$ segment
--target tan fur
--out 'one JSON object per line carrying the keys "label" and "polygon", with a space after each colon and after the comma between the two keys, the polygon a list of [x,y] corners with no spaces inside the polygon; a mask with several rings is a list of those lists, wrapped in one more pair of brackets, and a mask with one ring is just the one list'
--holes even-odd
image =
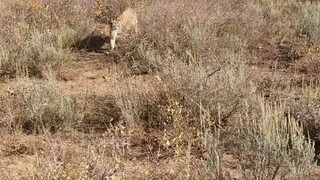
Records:
{"label": "tan fur", "polygon": [[110,43],[111,45],[111,47],[112,51],[115,47],[115,43],[118,36],[119,35],[127,36],[132,29],[136,30],[135,31],[136,34],[138,30],[138,20],[136,12],[131,8],[127,8],[119,17],[112,21],[112,26]]}
{"label": "tan fur", "polygon": [[111,33],[111,25],[107,24],[100,23],[98,24],[97,24],[93,32],[92,31],[92,35],[97,36],[99,36],[106,39],[107,38],[109,38]]}

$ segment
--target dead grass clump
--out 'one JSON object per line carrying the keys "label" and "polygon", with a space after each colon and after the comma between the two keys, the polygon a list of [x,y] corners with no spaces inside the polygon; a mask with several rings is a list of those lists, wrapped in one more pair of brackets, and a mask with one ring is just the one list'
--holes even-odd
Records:
{"label": "dead grass clump", "polygon": [[199,65],[189,65],[183,64],[167,66],[163,74],[164,81],[168,82],[169,89],[173,92],[174,98],[187,109],[191,111],[191,117],[198,118],[203,115],[210,119],[211,123],[217,123],[219,118],[222,124],[227,124],[228,120],[234,115],[241,110],[241,100],[253,92],[254,88],[252,90],[247,80],[246,68],[244,64],[238,64],[241,58],[241,55],[232,54],[231,52],[226,52],[225,57],[226,55],[225,64],[218,66],[213,66],[211,67]]}
{"label": "dead grass clump", "polygon": [[[159,93],[158,95],[156,91],[148,92],[149,93],[143,92],[138,92],[131,88],[133,87],[127,87],[129,91],[120,92],[117,96],[117,105],[121,110],[121,114],[124,121],[128,130],[142,130],[144,131],[150,129],[155,129],[162,130],[165,123],[166,123],[164,118],[166,114],[161,114],[162,107],[166,105],[167,101],[166,97]],[[161,94],[161,89],[158,90]]]}
{"label": "dead grass clump", "polygon": [[151,41],[147,44],[152,44],[155,49],[159,50],[160,53],[165,54],[172,52],[180,57],[185,57],[190,59],[188,53],[192,54],[196,57],[211,60],[217,53],[222,51],[227,48],[236,50],[238,44],[231,39],[238,39],[245,42],[253,38],[257,39],[266,34],[261,34],[258,29],[266,28],[267,24],[263,18],[262,14],[255,10],[250,3],[240,0],[223,2],[219,1],[205,1],[197,2],[185,0],[173,1],[168,2],[165,0],[152,3],[141,12],[140,23],[142,38],[145,41]]}
{"label": "dead grass clump", "polygon": [[[63,142],[60,138],[54,139],[50,137],[44,137],[46,141],[47,150],[46,148],[46,154],[41,153],[37,154],[37,163],[35,163],[36,170],[33,176],[37,179],[89,179],[95,177],[100,175],[100,179],[102,173],[100,174],[97,173],[92,175],[91,168],[89,161],[89,154],[91,154],[90,150],[85,147],[87,146],[79,146],[75,144]],[[105,164],[109,164],[107,160],[103,159]]]}
{"label": "dead grass clump", "polygon": [[6,101],[7,104],[5,118],[4,122],[7,128],[14,131],[17,130],[21,130],[30,133],[36,133],[53,132],[70,127],[75,124],[76,117],[77,113],[76,104],[75,100],[71,97],[65,94],[55,86],[54,82],[38,82],[30,80],[26,80],[17,86],[14,94],[7,98]]}
{"label": "dead grass clump", "polygon": [[118,108],[117,102],[117,98],[111,95],[107,95],[109,96],[100,97],[90,96],[86,98],[84,105],[84,116],[80,126],[80,131],[91,132],[91,131],[96,132],[104,131],[111,127],[112,126],[118,124],[121,119],[121,110],[119,106]]}
{"label": "dead grass clump", "polygon": [[[252,51],[255,47],[257,49],[253,51],[258,53],[258,57],[269,60],[280,60],[285,65],[280,68],[287,68],[290,64],[299,62],[300,58],[306,56],[310,49],[317,48],[319,41],[319,19],[319,10],[319,2],[301,1],[298,0],[294,1],[254,1],[251,6],[263,15],[261,18],[265,21],[264,25],[258,28],[262,35],[258,43],[258,47],[253,43],[248,43]],[[253,38],[257,38],[254,34]]]}
{"label": "dead grass clump", "polygon": [[[205,24],[202,19],[208,17],[208,21],[212,20],[209,15],[213,15],[210,10],[206,10],[205,7],[211,7],[214,2],[205,1],[199,4],[190,1],[188,6],[184,6],[185,1],[158,1],[147,6],[141,13],[140,21],[141,37],[143,41],[148,41],[160,54],[164,55],[171,52],[176,55],[187,58],[186,50],[194,54],[194,49],[205,51],[203,50],[208,50],[204,44],[213,44],[212,41],[215,36],[213,35],[214,31],[213,24],[208,22],[208,26],[212,28],[203,28]],[[205,55],[210,51],[206,51],[206,53],[199,53],[199,55]],[[198,13],[192,14],[197,9]],[[200,14],[201,10],[206,11]]]}
{"label": "dead grass clump", "polygon": [[0,21],[2,25],[2,29],[0,33],[1,44],[0,57],[1,68],[7,68],[23,75],[33,75],[42,76],[41,71],[44,66],[50,66],[55,69],[59,69],[63,62],[70,59],[71,55],[71,45],[86,36],[90,30],[90,25],[93,21],[93,9],[91,1],[81,0],[83,1],[61,1],[6,1],[0,3],[0,8],[2,8],[2,13],[0,16]]}
{"label": "dead grass clump", "polygon": [[305,36],[308,37],[310,41],[314,43],[319,44],[320,37],[319,35],[320,31],[319,27],[320,23],[319,19],[320,15],[319,13],[320,7],[320,3],[318,2],[311,3],[311,2],[300,3],[297,9],[296,22],[296,33],[301,36]]}

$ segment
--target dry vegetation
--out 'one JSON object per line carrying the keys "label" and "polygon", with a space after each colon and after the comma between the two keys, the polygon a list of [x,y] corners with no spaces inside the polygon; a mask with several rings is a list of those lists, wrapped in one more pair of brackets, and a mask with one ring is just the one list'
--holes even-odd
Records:
{"label": "dry vegetation", "polygon": [[[0,90],[0,179],[201,179],[282,180],[319,179],[320,173],[316,165],[320,149],[320,88],[319,84],[320,54],[320,2],[304,0],[199,0],[38,0],[5,0],[0,2],[0,75],[1,79]],[[92,52],[87,45],[95,24],[108,22],[130,6],[137,10],[139,18],[139,34],[118,41],[116,49],[113,53]]]}

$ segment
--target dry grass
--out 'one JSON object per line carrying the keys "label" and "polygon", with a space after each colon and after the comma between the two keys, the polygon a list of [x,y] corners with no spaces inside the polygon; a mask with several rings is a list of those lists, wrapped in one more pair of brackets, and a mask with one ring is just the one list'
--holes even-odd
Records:
{"label": "dry grass", "polygon": [[2,123],[8,128],[13,131],[17,131],[21,130],[25,132],[32,133],[57,132],[62,129],[70,127],[75,125],[77,118],[77,112],[75,99],[67,95],[63,94],[63,92],[57,88],[54,82],[46,81],[40,82],[29,80],[25,80],[14,87],[12,94],[8,94],[5,101],[6,106],[3,111],[5,111]]}
{"label": "dry grass", "polygon": [[[0,177],[8,179],[14,170],[2,168],[14,157],[17,162],[27,162],[31,169],[21,169],[21,175],[14,175],[13,179],[109,179],[230,179],[290,179],[313,178],[308,174],[314,166],[314,157],[319,153],[318,112],[319,101],[317,68],[310,68],[318,65],[319,25],[319,2],[262,0],[249,1],[239,0],[203,0],[199,1],[185,0],[141,0],[63,1],[13,1],[0,2],[0,22],[4,25],[0,31],[0,75],[25,78],[13,78],[1,84],[0,122],[1,136],[8,139],[0,148],[0,154],[7,162],[0,163]],[[139,34],[120,39],[115,52],[103,54],[86,52],[73,49],[80,42],[89,37],[95,23],[105,23],[117,16],[128,6],[133,6],[139,14]]]}
{"label": "dry grass", "polygon": [[43,67],[49,66],[55,69],[59,69],[65,60],[70,60],[72,54],[70,49],[73,44],[87,35],[90,31],[92,25],[94,16],[90,15],[94,10],[91,1],[62,1],[5,1],[0,4],[2,12],[0,19],[2,25],[2,29],[0,33],[1,45],[1,68],[14,71],[19,75],[34,75],[41,76]]}

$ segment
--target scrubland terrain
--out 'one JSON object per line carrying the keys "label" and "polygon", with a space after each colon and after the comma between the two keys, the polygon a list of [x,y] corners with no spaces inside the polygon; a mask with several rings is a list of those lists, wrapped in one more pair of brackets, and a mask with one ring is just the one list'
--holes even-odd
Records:
{"label": "scrubland terrain", "polygon": [[[130,0],[2,0],[0,4],[0,138],[0,179],[145,179],[154,179],[281,180],[320,179],[320,172],[317,161],[320,150],[320,76],[320,2],[307,0]],[[115,51],[92,49],[86,44],[96,23],[106,23],[118,16],[127,7],[132,7],[137,11],[139,32],[126,38],[119,39]]]}

